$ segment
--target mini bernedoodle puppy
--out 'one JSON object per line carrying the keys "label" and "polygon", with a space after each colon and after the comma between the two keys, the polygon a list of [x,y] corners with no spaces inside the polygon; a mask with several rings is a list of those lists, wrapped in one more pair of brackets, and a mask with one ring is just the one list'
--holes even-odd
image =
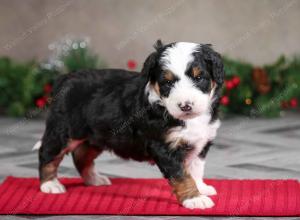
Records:
{"label": "mini bernedoodle puppy", "polygon": [[65,154],[72,151],[73,160],[75,165],[86,185],[98,186],[111,184],[110,180],[96,171],[94,165],[94,159],[106,149],[125,159],[154,162],[171,185],[172,189],[178,200],[184,207],[192,209],[197,208],[203,209],[212,207],[214,203],[208,196],[216,194],[216,190],[211,186],[204,183],[203,176],[206,155],[220,125],[218,118],[218,108],[224,76],[224,71],[221,56],[209,45],[183,42],[179,42],[163,45],[159,39],[155,45],[155,52],[149,55],[145,62],[141,73],[118,69],[88,70],[79,71],[64,75],[58,78],[53,87],[52,99],[46,123],[46,128],[41,141],[36,144],[35,148],[39,148],[39,164],[40,190],[45,193],[64,193],[66,189],[57,178],[57,169]]}

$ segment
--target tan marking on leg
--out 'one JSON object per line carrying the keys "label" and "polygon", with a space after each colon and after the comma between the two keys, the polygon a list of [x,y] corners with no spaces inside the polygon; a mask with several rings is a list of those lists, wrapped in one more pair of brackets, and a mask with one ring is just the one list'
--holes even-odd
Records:
{"label": "tan marking on leg", "polygon": [[174,180],[176,179],[171,180],[170,183],[173,189],[173,191],[176,196],[177,199],[181,204],[184,200],[196,197],[200,195],[194,180],[193,179],[189,174],[185,174],[184,177],[179,180]]}
{"label": "tan marking on leg", "polygon": [[82,143],[78,148],[73,151],[73,160],[77,169],[78,169],[79,173],[81,174],[87,169],[94,165],[94,160],[101,152],[101,150],[97,150],[96,148],[86,145],[88,144]]}
{"label": "tan marking on leg", "polygon": [[75,150],[72,155],[73,155],[73,160],[76,167],[78,171],[82,177],[86,185],[109,185],[111,184],[109,179],[105,176],[98,173],[95,168],[94,161],[96,158],[102,151],[96,148],[83,143],[77,148]]}
{"label": "tan marking on leg", "polygon": [[54,159],[54,160],[45,165],[41,167],[40,174],[40,187],[42,192],[49,193],[60,193],[65,192],[65,188],[64,187],[59,181],[57,178],[57,173],[58,167],[62,160],[65,154],[72,151],[78,147],[84,140],[70,140],[67,147],[62,150]]}
{"label": "tan marking on leg", "polygon": [[66,191],[65,187],[61,184],[57,178],[57,170],[60,163],[63,158],[63,156],[59,155],[51,162],[45,165],[41,168],[40,179],[40,188],[41,192],[54,194],[67,192]]}
{"label": "tan marking on leg", "polygon": [[51,180],[57,177],[57,170],[59,165],[63,158],[63,155],[58,155],[54,160],[49,163],[45,165],[41,168],[41,183]]}
{"label": "tan marking on leg", "polygon": [[183,179],[177,180],[172,180],[171,183],[172,187],[177,199],[185,208],[193,209],[200,208],[198,209],[203,209],[210,208],[214,206],[214,202],[208,196],[200,194],[196,185],[196,184],[193,179],[189,174],[186,174]]}

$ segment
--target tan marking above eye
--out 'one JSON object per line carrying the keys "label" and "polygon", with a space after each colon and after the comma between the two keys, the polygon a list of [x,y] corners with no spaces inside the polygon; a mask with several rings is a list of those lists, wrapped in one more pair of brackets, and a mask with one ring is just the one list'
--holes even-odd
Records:
{"label": "tan marking above eye", "polygon": [[192,74],[194,78],[199,77],[201,74],[201,69],[198,67],[193,67],[192,70]]}
{"label": "tan marking above eye", "polygon": [[165,71],[164,72],[164,78],[169,81],[170,81],[174,80],[175,76],[174,75],[171,71],[167,70]]}

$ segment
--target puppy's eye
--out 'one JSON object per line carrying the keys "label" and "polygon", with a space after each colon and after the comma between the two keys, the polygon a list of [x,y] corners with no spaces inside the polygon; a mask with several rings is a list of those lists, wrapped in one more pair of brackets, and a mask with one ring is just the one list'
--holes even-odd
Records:
{"label": "puppy's eye", "polygon": [[205,81],[205,83],[209,81],[209,79],[204,77],[200,77],[196,79],[198,81],[196,82],[204,83]]}
{"label": "puppy's eye", "polygon": [[201,75],[196,75],[198,76],[193,76],[194,80],[197,82],[202,82],[206,80],[206,78]]}
{"label": "puppy's eye", "polygon": [[165,82],[168,86],[172,86],[173,85],[173,81],[169,80],[166,80]]}
{"label": "puppy's eye", "polygon": [[204,79],[199,75],[198,75],[194,77],[197,81],[198,80]]}

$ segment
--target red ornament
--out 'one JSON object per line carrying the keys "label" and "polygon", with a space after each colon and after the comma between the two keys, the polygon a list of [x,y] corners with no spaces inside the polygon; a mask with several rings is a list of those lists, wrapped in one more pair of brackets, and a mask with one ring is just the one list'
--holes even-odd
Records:
{"label": "red ornament", "polygon": [[294,108],[298,106],[298,100],[296,98],[292,98],[289,103],[292,108]]}
{"label": "red ornament", "polygon": [[220,102],[222,105],[227,106],[228,105],[230,101],[228,96],[222,96]]}
{"label": "red ornament", "polygon": [[46,105],[47,101],[48,100],[44,97],[41,97],[37,99],[35,103],[38,108],[42,108]]}
{"label": "red ornament", "polygon": [[226,80],[225,82],[225,86],[227,90],[230,90],[234,88],[234,85],[232,81],[230,80]]}
{"label": "red ornament", "polygon": [[50,93],[52,90],[52,86],[49,84],[45,84],[43,89],[46,94]]}
{"label": "red ornament", "polygon": [[137,64],[135,60],[134,60],[128,60],[127,65],[128,69],[134,70],[135,68],[136,70]]}
{"label": "red ornament", "polygon": [[232,82],[235,87],[239,85],[240,83],[240,77],[236,76],[235,75],[232,79]]}

